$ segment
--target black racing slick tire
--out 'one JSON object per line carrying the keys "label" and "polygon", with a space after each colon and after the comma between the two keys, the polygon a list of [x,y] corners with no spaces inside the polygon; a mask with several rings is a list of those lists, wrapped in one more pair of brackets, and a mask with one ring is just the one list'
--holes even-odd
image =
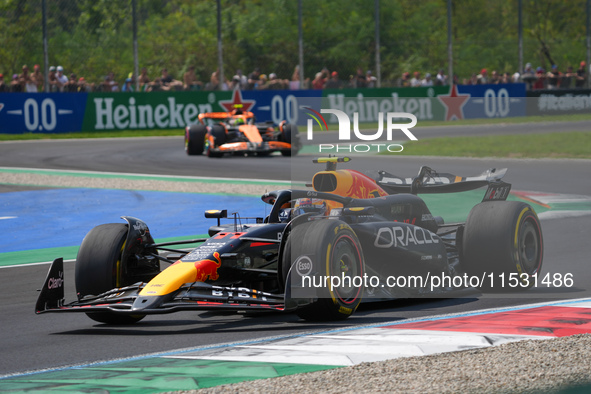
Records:
{"label": "black racing slick tire", "polygon": [[292,145],[291,149],[286,149],[280,151],[283,156],[288,156],[297,155],[299,148],[299,138],[297,126],[289,124],[284,124],[282,129],[281,136],[281,141],[288,143]]}
{"label": "black racing slick tire", "polygon": [[296,226],[292,229],[286,244],[284,256],[282,260],[282,271],[284,276],[288,274],[291,266],[291,275],[302,275],[298,267],[303,263],[313,265],[318,279],[336,277],[342,278],[346,277],[351,279],[346,285],[333,287],[323,286],[316,288],[317,296],[313,302],[295,311],[298,316],[309,321],[330,321],[346,319],[355,312],[361,301],[364,290],[363,286],[355,286],[354,278],[363,276],[365,267],[361,245],[354,231],[344,222],[337,220],[322,219],[309,222]]}
{"label": "black racing slick tire", "polygon": [[227,139],[226,131],[224,127],[220,125],[213,125],[211,129],[210,133],[214,140],[214,145],[208,144],[207,155],[210,157],[223,157],[223,152],[214,151],[214,149],[226,143]]}
{"label": "black racing slick tire", "polygon": [[542,268],[543,254],[543,238],[540,222],[535,212],[529,204],[516,201],[492,201],[478,204],[469,213],[463,233],[462,252],[461,259],[464,270],[469,274],[485,278],[482,287],[494,291],[501,291],[525,289],[532,287],[535,282],[534,276],[540,274]]}
{"label": "black racing slick tire", "polygon": [[[75,276],[75,284],[79,299],[89,295],[98,295],[115,288],[121,287],[135,283],[134,279],[129,277],[127,268],[122,265],[121,259],[126,240],[128,226],[125,224],[113,223],[100,225],[92,229],[85,237],[81,245],[76,259]],[[93,312],[86,315],[97,322],[112,324],[131,324],[143,319],[146,315],[123,315],[106,312]]]}
{"label": "black racing slick tire", "polygon": [[193,124],[195,125],[188,126],[185,131],[185,150],[188,155],[202,155],[204,150],[205,139],[207,134],[207,129],[205,125],[197,124]]}

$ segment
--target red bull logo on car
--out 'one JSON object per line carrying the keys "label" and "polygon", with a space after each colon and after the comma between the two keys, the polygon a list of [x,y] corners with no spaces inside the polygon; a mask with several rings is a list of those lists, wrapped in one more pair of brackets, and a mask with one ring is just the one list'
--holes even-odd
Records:
{"label": "red bull logo on car", "polygon": [[195,267],[197,270],[195,281],[199,282],[203,282],[208,279],[213,280],[217,280],[219,277],[217,270],[221,265],[221,258],[219,252],[214,252],[213,256],[216,260],[206,259],[195,262]]}

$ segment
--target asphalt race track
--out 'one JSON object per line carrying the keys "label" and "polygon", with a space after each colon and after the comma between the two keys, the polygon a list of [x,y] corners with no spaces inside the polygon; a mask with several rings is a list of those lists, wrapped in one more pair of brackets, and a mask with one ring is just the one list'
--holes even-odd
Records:
{"label": "asphalt race track", "polygon": [[[409,318],[555,300],[591,297],[591,274],[588,268],[590,251],[589,235],[591,228],[588,213],[542,220],[545,245],[544,273],[573,273],[574,284],[573,288],[536,288],[522,294],[492,295],[462,299],[393,301],[388,303],[363,307],[351,318],[343,322],[323,324],[313,324],[302,321],[295,315],[242,316],[191,312],[151,316],[136,325],[115,327],[95,323],[82,314],[47,314],[37,317],[33,311],[38,289],[44,280],[49,265],[34,265],[0,269],[2,331],[0,375],[127,357],[170,350],[302,333],[354,325],[364,325]],[[306,181],[320,168],[311,162],[311,154],[286,159],[282,156],[211,159],[204,157],[189,157],[184,153],[182,137],[164,138],[28,141],[0,143],[0,167],[62,169],[150,174]],[[414,176],[421,165],[427,165],[442,172],[449,172],[460,175],[475,175],[490,167],[509,167],[509,172],[504,179],[512,184],[514,190],[591,196],[589,177],[591,160],[539,160],[388,157],[370,157],[354,156],[350,167],[363,172],[381,169],[397,175]],[[12,185],[0,185],[0,192],[12,192],[31,188]],[[74,263],[65,263],[65,278],[74,278]],[[528,132],[534,128],[545,132],[540,125],[527,127],[518,125],[513,132]],[[67,283],[66,300],[74,299],[73,282]],[[442,127],[428,132],[455,135],[452,129]],[[495,132],[488,128],[474,128],[471,133]],[[588,129],[588,125],[575,124],[572,130]],[[546,131],[556,131],[554,123]],[[471,134],[470,130],[464,130],[462,134]],[[49,261],[57,256],[46,256]],[[503,133],[512,131],[505,128]]]}

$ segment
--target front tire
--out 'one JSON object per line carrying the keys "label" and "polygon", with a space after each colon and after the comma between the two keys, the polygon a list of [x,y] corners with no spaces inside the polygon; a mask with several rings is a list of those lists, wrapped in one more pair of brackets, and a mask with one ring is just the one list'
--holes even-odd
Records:
{"label": "front tire", "polygon": [[[128,228],[126,224],[113,223],[100,225],[92,229],[85,237],[81,245],[76,259],[75,278],[76,290],[80,299],[88,295],[98,295],[115,288],[130,285],[137,282],[137,277],[133,275],[129,266],[131,262],[122,263],[122,258],[127,236]],[[140,321],[146,315],[122,315],[106,312],[93,312],[86,315],[97,322],[112,324],[131,324]],[[155,276],[158,272],[154,272],[151,276]]]}
{"label": "front tire", "polygon": [[[540,222],[534,210],[526,203],[514,201],[496,201],[481,203],[475,206],[468,215],[463,235],[462,265],[467,274],[479,276],[493,274],[493,287],[499,290],[524,289],[530,288],[534,283],[533,275],[540,275],[543,258],[543,239]],[[499,275],[504,275],[504,289],[494,285],[500,283]],[[517,286],[509,287],[510,283],[509,278],[515,278],[518,282]]]}
{"label": "front tire", "polygon": [[[295,226],[288,238],[282,263],[282,272],[285,277],[293,265],[292,275],[297,275],[297,265],[303,260],[312,261],[318,277],[343,277],[350,278],[350,286],[342,286],[331,289],[327,286],[318,288],[317,299],[313,302],[296,311],[298,316],[308,321],[323,321],[342,320],[352,315],[359,305],[363,295],[363,287],[354,285],[354,277],[363,277],[365,266],[361,246],[355,233],[346,223],[336,220],[321,219]],[[289,282],[284,278],[284,283]]]}
{"label": "front tire", "polygon": [[207,134],[207,130],[205,125],[197,124],[193,124],[195,125],[188,126],[185,131],[185,150],[188,155],[202,155],[204,150],[205,139]]}

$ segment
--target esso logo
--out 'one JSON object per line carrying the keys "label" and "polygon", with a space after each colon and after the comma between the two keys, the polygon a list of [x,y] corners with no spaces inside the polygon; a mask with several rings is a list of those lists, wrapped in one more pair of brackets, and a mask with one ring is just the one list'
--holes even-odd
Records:
{"label": "esso logo", "polygon": [[294,264],[295,266],[296,272],[301,276],[305,276],[309,275],[312,271],[313,267],[313,264],[311,260],[308,256],[300,256],[296,261]]}

